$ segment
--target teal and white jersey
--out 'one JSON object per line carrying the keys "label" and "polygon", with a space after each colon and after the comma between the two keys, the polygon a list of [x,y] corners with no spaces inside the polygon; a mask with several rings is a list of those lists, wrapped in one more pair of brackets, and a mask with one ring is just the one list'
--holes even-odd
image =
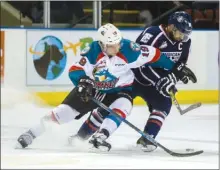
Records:
{"label": "teal and white jersey", "polygon": [[138,44],[124,38],[121,42],[121,47],[119,52],[115,56],[109,57],[106,53],[102,51],[98,41],[94,41],[81,52],[82,57],[79,62],[73,64],[69,71],[69,76],[74,85],[77,85],[79,80],[81,76],[86,75],[95,80],[95,88],[104,92],[114,92],[119,90],[123,88],[130,88],[134,80],[134,75],[131,69],[139,67],[145,64],[154,62],[159,61],[162,56],[159,50],[153,47],[144,45],[142,47]]}

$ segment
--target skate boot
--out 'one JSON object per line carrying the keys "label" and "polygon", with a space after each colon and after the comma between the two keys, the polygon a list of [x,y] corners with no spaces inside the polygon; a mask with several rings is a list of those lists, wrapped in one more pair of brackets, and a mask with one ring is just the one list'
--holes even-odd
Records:
{"label": "skate boot", "polygon": [[102,131],[99,131],[92,136],[89,142],[91,144],[96,148],[101,150],[102,151],[109,151],[111,148],[111,144],[109,144],[109,143],[105,141],[108,137],[109,135],[108,131],[104,129],[100,130]]}
{"label": "skate boot", "polygon": [[24,133],[17,139],[18,143],[17,142],[16,148],[25,148],[30,145],[30,144],[34,141],[32,140],[36,138],[30,130]]}
{"label": "skate boot", "polygon": [[141,148],[142,151],[147,152],[152,152],[153,151],[158,147],[143,137],[141,137],[136,141],[138,142],[136,142],[138,147]]}

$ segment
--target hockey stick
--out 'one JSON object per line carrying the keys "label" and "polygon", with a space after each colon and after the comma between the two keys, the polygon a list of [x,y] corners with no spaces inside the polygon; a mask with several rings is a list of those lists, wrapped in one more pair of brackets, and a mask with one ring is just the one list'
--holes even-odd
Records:
{"label": "hockey stick", "polygon": [[154,145],[158,146],[164,150],[164,151],[173,156],[180,157],[186,157],[191,156],[198,155],[204,152],[203,151],[203,150],[198,151],[189,153],[177,153],[170,150],[159,143],[153,138],[149,135],[146,133],[142,131],[131,123],[125,119],[121,117],[112,110],[106,106],[104,104],[93,98],[92,97],[92,101],[105,110],[112,114],[116,115],[118,118],[129,126],[140,134],[149,141],[153,143]]}
{"label": "hockey stick", "polygon": [[170,95],[176,107],[181,115],[182,115],[188,112],[201,106],[201,102],[196,103],[189,106],[185,109],[181,109],[181,108],[176,98],[174,93],[172,92],[171,91]]}

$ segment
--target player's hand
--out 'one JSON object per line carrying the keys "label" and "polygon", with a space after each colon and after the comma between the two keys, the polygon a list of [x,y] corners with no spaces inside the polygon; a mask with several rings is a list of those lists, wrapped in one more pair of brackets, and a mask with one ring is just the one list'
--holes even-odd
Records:
{"label": "player's hand", "polygon": [[156,82],[155,86],[156,88],[159,92],[159,93],[168,98],[170,97],[170,93],[172,89],[172,92],[174,88],[175,90],[175,87],[177,80],[174,74],[172,73],[170,73],[166,76],[161,78]]}
{"label": "player's hand", "polygon": [[79,81],[77,88],[77,91],[78,95],[83,102],[88,102],[92,96],[92,92],[94,87],[94,81],[87,76],[83,76],[85,77],[82,77]]}
{"label": "player's hand", "polygon": [[172,70],[173,74],[174,73],[178,80],[182,81],[185,84],[187,84],[189,81],[190,80],[194,83],[198,82],[197,81],[197,79],[195,75],[192,70],[185,65],[186,64],[181,63],[177,63],[173,69]]}

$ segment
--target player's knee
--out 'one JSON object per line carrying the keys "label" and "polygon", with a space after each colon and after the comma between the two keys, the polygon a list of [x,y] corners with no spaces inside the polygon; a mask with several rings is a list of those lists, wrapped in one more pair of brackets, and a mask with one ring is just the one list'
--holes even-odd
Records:
{"label": "player's knee", "polygon": [[130,115],[132,107],[132,104],[130,100],[126,98],[122,97],[122,98],[117,99],[110,107],[112,110],[122,117],[125,118],[129,115]]}
{"label": "player's knee", "polygon": [[[126,98],[121,98],[117,99],[111,106],[110,104],[110,107],[114,112],[115,113],[121,117],[125,119],[130,113],[132,108],[132,104],[131,101]],[[119,127],[119,124],[120,126],[122,120],[118,117],[113,114],[111,114],[107,116],[107,118],[113,121],[116,125],[116,127],[114,128]]]}
{"label": "player's knee", "polygon": [[55,122],[59,124],[67,123],[72,120],[76,118],[75,117],[79,115],[80,113],[76,111],[76,110],[65,104],[60,104],[60,105],[54,108],[50,114],[45,116],[44,118],[45,120],[49,120],[53,122]]}

